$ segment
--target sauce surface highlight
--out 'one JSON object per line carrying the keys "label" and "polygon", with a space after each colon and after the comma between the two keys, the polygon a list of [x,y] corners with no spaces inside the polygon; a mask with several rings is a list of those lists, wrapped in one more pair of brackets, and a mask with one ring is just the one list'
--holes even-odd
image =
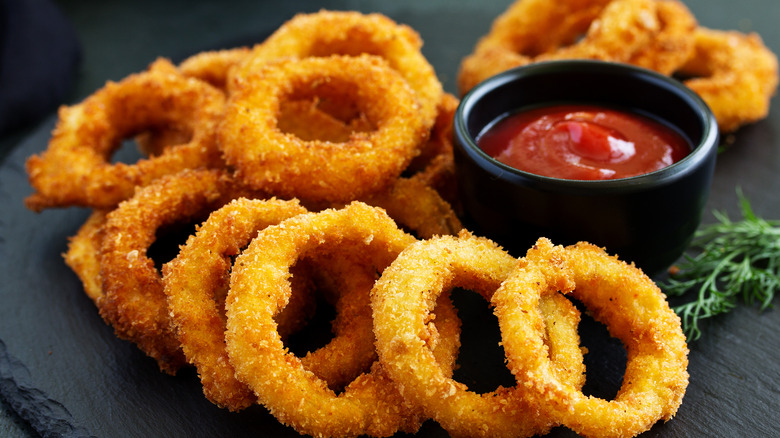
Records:
{"label": "sauce surface highlight", "polygon": [[648,117],[625,111],[589,105],[557,105],[517,112],[503,118],[491,126],[477,138],[477,144],[484,152],[501,162],[517,169],[540,175],[564,179],[596,180],[624,178],[648,173],[668,166],[682,159],[690,153],[691,145],[683,136],[667,126]]}

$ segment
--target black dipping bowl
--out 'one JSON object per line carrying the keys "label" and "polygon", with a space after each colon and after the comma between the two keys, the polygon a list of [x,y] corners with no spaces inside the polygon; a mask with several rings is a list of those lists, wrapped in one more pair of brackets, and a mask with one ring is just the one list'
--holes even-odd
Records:
{"label": "black dipping bowl", "polygon": [[[454,120],[455,161],[466,225],[478,234],[493,239],[515,256],[521,256],[541,236],[551,238],[555,244],[570,244],[585,240],[601,246],[626,261],[633,261],[649,275],[656,275],[676,261],[684,252],[700,222],[702,212],[709,195],[719,139],[717,123],[710,109],[699,97],[676,80],[636,67],[611,63],[578,60],[540,63],[513,69],[488,79],[475,87],[462,99]],[[610,180],[569,180],[546,177],[518,170],[497,161],[482,151],[476,144],[476,137],[498,118],[524,108],[561,103],[580,103],[622,108],[642,113],[677,128],[693,145],[693,151],[682,160],[666,168],[639,176]]]}

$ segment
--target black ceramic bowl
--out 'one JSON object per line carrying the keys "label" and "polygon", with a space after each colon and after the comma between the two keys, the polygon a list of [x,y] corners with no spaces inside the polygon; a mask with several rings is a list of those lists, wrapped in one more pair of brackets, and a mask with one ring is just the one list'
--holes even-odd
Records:
{"label": "black ceramic bowl", "polygon": [[[464,96],[454,118],[455,161],[466,224],[477,233],[495,240],[515,256],[521,256],[542,235],[560,244],[569,244],[584,240],[605,247],[609,253],[618,255],[622,260],[633,261],[649,275],[659,274],[682,255],[699,225],[702,212],[709,195],[719,139],[717,123],[708,106],[694,93],[675,80],[641,68],[611,63],[578,60],[532,64],[504,72],[481,83]],[[482,151],[475,140],[482,131],[499,117],[529,107],[559,103],[582,103],[622,108],[646,114],[678,129],[693,144],[693,150],[687,157],[668,167],[640,176],[610,180],[569,180],[546,177],[518,170],[497,161]]]}

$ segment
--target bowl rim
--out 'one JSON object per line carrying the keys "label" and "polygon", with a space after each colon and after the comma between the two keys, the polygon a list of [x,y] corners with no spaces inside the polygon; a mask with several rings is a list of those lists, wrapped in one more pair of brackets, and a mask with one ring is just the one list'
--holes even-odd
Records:
{"label": "bowl rim", "polygon": [[[463,96],[454,116],[453,133],[455,146],[463,150],[473,162],[500,179],[522,180],[527,184],[542,185],[549,188],[595,190],[625,190],[634,187],[643,187],[649,184],[655,186],[673,182],[693,171],[708,161],[708,158],[719,145],[719,131],[717,121],[711,109],[701,97],[678,80],[645,68],[627,64],[595,60],[555,60],[535,63],[513,68],[491,77],[478,84]],[[683,101],[688,103],[696,114],[701,116],[702,137],[686,157],[662,169],[631,177],[603,180],[564,179],[540,175],[518,169],[495,160],[480,148],[468,130],[466,120],[476,104],[487,94],[514,81],[529,77],[552,73],[574,74],[585,72],[602,72],[613,75],[624,75],[635,78],[639,81],[662,87],[676,95]],[[584,99],[581,103],[588,104]]]}

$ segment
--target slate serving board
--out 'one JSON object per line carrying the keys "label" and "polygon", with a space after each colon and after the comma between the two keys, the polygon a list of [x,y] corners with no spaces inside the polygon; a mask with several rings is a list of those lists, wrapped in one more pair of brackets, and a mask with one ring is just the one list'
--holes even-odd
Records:
{"label": "slate serving board", "polygon": [[[74,233],[89,212],[81,209],[53,210],[34,215],[23,207],[22,200],[30,191],[22,165],[26,157],[45,148],[55,118],[49,117],[9,152],[0,167],[0,396],[3,400],[0,433],[10,436],[169,436],[173,437],[254,436],[297,436],[258,406],[235,415],[214,407],[202,395],[196,375],[189,369],[172,378],[159,372],[155,364],[132,345],[117,339],[82,291],[80,283],[60,259],[68,237]],[[381,12],[418,30],[425,41],[424,51],[448,91],[455,92],[454,79],[460,59],[470,52],[476,39],[486,32],[492,19],[509,5],[509,0],[482,2],[453,1],[339,2],[204,2],[146,0],[133,2],[63,1],[59,3],[80,34],[85,55],[73,101],[79,100],[110,79],[116,80],[144,67],[158,55],[178,59],[201,50],[256,42],[293,14],[323,8]],[[691,382],[677,417],[669,423],[656,425],[646,436],[771,436],[779,433],[776,417],[780,404],[780,346],[776,334],[780,328],[780,313],[772,309],[761,313],[753,308],[742,308],[706,324],[703,338],[690,346]],[[774,107],[768,119],[737,132],[732,145],[719,159],[708,210],[718,209],[738,218],[736,187],[740,187],[762,217],[780,219],[780,110]],[[464,348],[459,379],[485,391],[506,380],[506,373],[496,352],[497,331],[487,306],[465,293],[456,297],[464,318]],[[688,5],[704,26],[759,32],[769,47],[780,53],[780,3],[773,0],[688,0]],[[595,326],[588,323],[583,329],[590,347],[588,390],[595,394],[609,394],[620,382],[622,351]],[[416,436],[435,437],[447,435],[436,425],[428,421]],[[552,436],[572,436],[567,430],[555,429]],[[704,222],[714,221],[708,212]]]}

